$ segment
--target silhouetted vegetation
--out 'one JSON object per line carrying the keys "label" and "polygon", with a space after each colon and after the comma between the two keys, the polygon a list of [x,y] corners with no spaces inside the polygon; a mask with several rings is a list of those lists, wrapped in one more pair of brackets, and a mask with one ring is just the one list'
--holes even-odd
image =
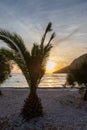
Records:
{"label": "silhouetted vegetation", "polygon": [[42,116],[43,116],[43,109],[40,98],[37,96],[36,89],[37,89],[40,82],[45,72],[45,70],[47,59],[49,55],[50,51],[52,47],[51,41],[52,41],[55,36],[55,33],[52,33],[50,38],[46,45],[45,42],[44,44],[47,33],[51,32],[52,30],[52,23],[49,23],[46,28],[45,32],[42,37],[41,42],[39,45],[36,43],[34,43],[32,48],[30,52],[29,52],[25,46],[24,42],[21,37],[17,34],[15,33],[11,33],[5,30],[0,30],[0,39],[4,41],[11,49],[10,51],[10,49],[2,48],[1,51],[2,54],[5,53],[5,55],[9,57],[10,59],[15,61],[21,70],[26,79],[28,84],[30,88],[30,93],[28,97],[25,101],[23,108],[21,112],[22,116],[27,120],[28,120],[35,117]]}
{"label": "silhouetted vegetation", "polygon": [[[69,85],[75,86],[77,84],[83,87],[85,87],[84,101],[85,100],[87,100],[87,61],[83,61],[82,63],[78,63],[80,64],[75,67],[70,69],[68,74],[67,77],[67,81]],[[81,90],[83,90],[82,88]]]}
{"label": "silhouetted vegetation", "polygon": [[[8,78],[11,72],[11,61],[3,54],[4,55],[0,54],[0,85]],[[1,89],[0,91],[0,95],[2,95]]]}

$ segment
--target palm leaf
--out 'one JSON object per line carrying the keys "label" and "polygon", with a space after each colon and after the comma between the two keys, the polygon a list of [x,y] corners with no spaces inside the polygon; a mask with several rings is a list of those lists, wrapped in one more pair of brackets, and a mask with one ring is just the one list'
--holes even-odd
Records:
{"label": "palm leaf", "polygon": [[46,28],[45,32],[42,37],[41,42],[41,48],[43,48],[43,46],[46,36],[48,32],[52,31],[52,27],[51,29],[52,25],[52,24],[53,23],[49,22]]}
{"label": "palm leaf", "polygon": [[25,61],[24,57],[25,58],[24,56],[27,50],[24,44],[24,42],[21,37],[17,34],[15,33],[11,33],[5,30],[0,29],[0,39],[6,43],[7,43],[8,46],[15,51],[20,54],[21,58]]}
{"label": "palm leaf", "polygon": [[48,44],[52,43],[51,42],[55,37],[55,33],[52,33],[52,34],[49,40]]}
{"label": "palm leaf", "polygon": [[0,55],[6,55],[4,56],[8,57],[8,59],[15,61],[15,62],[21,70],[26,79],[29,85],[30,80],[29,82],[29,74],[26,66],[25,63],[21,58],[19,54],[15,53],[16,52],[5,48],[1,48],[0,51]]}

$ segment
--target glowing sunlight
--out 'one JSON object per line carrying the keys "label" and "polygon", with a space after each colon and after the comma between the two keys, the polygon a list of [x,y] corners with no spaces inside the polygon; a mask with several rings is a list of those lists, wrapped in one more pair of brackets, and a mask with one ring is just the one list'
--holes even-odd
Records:
{"label": "glowing sunlight", "polygon": [[53,73],[55,69],[55,63],[51,61],[49,61],[46,66],[46,73]]}

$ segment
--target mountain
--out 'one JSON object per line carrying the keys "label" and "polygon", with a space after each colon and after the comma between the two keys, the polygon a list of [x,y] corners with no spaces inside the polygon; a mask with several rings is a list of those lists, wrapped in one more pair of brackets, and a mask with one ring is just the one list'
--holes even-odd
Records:
{"label": "mountain", "polygon": [[69,67],[70,66],[67,66],[63,68],[54,72],[55,73],[68,73]]}
{"label": "mountain", "polygon": [[69,68],[71,68],[72,66],[72,68],[79,65],[79,63],[82,63],[85,59],[87,62],[87,54],[84,54],[80,56],[74,60],[72,62],[70,65],[63,68],[54,72],[55,73],[68,73]]}

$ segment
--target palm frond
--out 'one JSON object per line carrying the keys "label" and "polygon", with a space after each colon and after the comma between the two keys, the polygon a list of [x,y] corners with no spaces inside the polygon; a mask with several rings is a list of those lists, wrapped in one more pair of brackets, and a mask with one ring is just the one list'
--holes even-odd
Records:
{"label": "palm frond", "polygon": [[0,40],[5,41],[3,42],[7,43],[8,46],[12,49],[16,51],[18,51],[18,50],[13,40],[13,34],[12,34],[9,32],[5,30],[1,29],[0,30]]}
{"label": "palm frond", "polygon": [[49,22],[46,28],[45,34],[47,32],[53,31],[52,30],[52,24],[53,23]]}
{"label": "palm frond", "polygon": [[15,33],[11,33],[5,30],[0,29],[0,40],[4,41],[9,47],[15,51],[20,54],[21,57],[24,61],[24,56],[27,50],[24,44],[24,42],[21,37],[20,35],[19,37],[19,35]]}
{"label": "palm frond", "polygon": [[1,48],[0,51],[0,55],[5,55],[9,60],[13,60],[18,66],[21,70],[26,79],[29,85],[30,80],[29,82],[29,74],[26,66],[24,61],[21,59],[20,55],[19,55],[16,53],[14,53],[16,52],[5,48]]}
{"label": "palm frond", "polygon": [[48,43],[46,44],[50,44],[51,42],[55,37],[55,33],[52,33],[52,34],[50,38]]}
{"label": "palm frond", "polygon": [[34,42],[31,52],[31,56],[34,57],[37,55],[38,55],[39,46],[35,43]]}
{"label": "palm frond", "polygon": [[52,25],[52,24],[53,23],[49,22],[46,28],[45,32],[42,37],[41,42],[41,46],[42,48],[47,34],[48,32],[52,31],[52,27],[51,29]]}

